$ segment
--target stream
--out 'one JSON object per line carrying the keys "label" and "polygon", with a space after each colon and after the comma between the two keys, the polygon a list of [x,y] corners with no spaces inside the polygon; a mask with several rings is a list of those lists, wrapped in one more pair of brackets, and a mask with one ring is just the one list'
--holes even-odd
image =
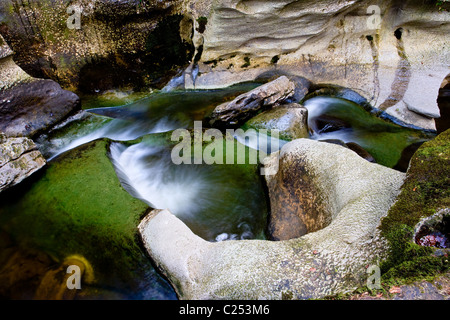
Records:
{"label": "stream", "polygon": [[[256,87],[257,83],[247,83],[220,90],[157,92],[122,106],[120,98],[115,106],[93,105],[92,101],[84,101],[84,109],[37,140],[38,147],[49,161],[47,172],[39,173],[18,187],[0,196],[0,264],[10,266],[8,275],[21,273],[20,266],[27,262],[37,275],[55,266],[54,262],[74,253],[86,257],[94,270],[96,281],[87,285],[84,293],[78,299],[177,299],[176,295],[166,280],[157,273],[136,237],[136,221],[115,212],[97,212],[98,201],[102,201],[101,189],[95,201],[89,202],[89,195],[77,193],[85,181],[95,181],[98,168],[87,171],[96,161],[103,166],[111,165],[122,187],[130,195],[152,208],[169,209],[192,229],[194,233],[208,241],[266,239],[266,224],[270,206],[264,182],[257,165],[187,165],[175,165],[171,160],[171,151],[174,144],[170,139],[171,131],[182,128],[192,129],[194,121],[202,121],[216,106]],[[408,149],[433,138],[433,134],[399,126],[376,117],[353,102],[332,97],[318,96],[303,102],[309,113],[308,123],[311,130],[311,139],[333,141],[354,142],[371,154],[377,163],[393,168],[408,160]],[[83,153],[73,152],[95,141],[104,141],[109,151],[107,155],[94,153],[91,158],[83,159]],[[20,283],[21,297],[32,297],[37,284],[26,277]],[[85,169],[90,175],[87,180],[65,167],[67,162],[76,165],[90,160]],[[0,295],[13,294],[9,288],[1,288]],[[38,259],[39,255],[48,255],[51,260]],[[246,144],[245,140],[236,137],[236,142]],[[101,150],[98,142],[92,150]],[[280,141],[280,147],[288,141]],[[73,158],[64,158],[71,153]],[[11,252],[20,252],[19,257]]]}

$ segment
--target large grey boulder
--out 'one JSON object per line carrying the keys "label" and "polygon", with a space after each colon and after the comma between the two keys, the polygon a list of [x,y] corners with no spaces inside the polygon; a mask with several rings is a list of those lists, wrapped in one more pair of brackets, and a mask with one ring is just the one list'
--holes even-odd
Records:
{"label": "large grey boulder", "polygon": [[322,205],[323,222],[320,229],[297,238],[283,241],[264,241],[260,240],[228,241],[213,243],[205,241],[196,235],[180,220],[167,210],[154,210],[140,222],[139,229],[144,245],[157,265],[173,285],[181,299],[298,299],[319,298],[336,293],[352,291],[359,286],[366,284],[368,266],[373,265],[385,257],[387,249],[386,241],[381,237],[377,227],[395,200],[405,175],[394,170],[366,161],[352,151],[337,145],[305,139],[299,139],[285,145],[279,153],[271,155],[266,168],[280,166],[279,173],[273,179],[286,175],[296,175],[297,164],[311,175],[310,188],[315,190]]}
{"label": "large grey boulder", "polygon": [[5,134],[0,133],[0,192],[19,183],[46,165],[46,161],[32,140],[27,138],[6,138]]}
{"label": "large grey boulder", "polygon": [[0,120],[0,130],[9,136],[14,137],[26,136],[27,137],[34,137],[38,134],[48,130],[66,118],[71,114],[80,108],[80,99],[75,93],[62,89],[60,85],[53,80],[43,79],[32,79],[29,81],[21,82],[6,90],[0,90],[0,112],[2,116]]}
{"label": "large grey boulder", "polygon": [[258,111],[266,109],[283,102],[294,95],[295,91],[295,84],[285,76],[281,76],[275,80],[260,86],[250,91],[239,96],[232,101],[223,103],[215,108],[210,117],[210,124],[214,126],[236,126],[244,122],[255,115]]}

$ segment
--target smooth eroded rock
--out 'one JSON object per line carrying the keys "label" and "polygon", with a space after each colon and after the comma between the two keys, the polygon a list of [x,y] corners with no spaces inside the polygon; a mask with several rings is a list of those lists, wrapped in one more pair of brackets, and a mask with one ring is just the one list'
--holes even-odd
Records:
{"label": "smooth eroded rock", "polygon": [[[142,220],[138,228],[145,246],[155,263],[171,282],[181,299],[299,299],[318,298],[337,293],[351,291],[364,284],[367,278],[367,265],[374,264],[386,255],[386,243],[380,236],[377,228],[381,219],[395,200],[404,178],[403,173],[366,161],[350,150],[334,145],[306,139],[299,139],[285,145],[280,151],[280,169],[278,175],[283,174],[283,167],[303,161],[304,171],[311,174],[311,186],[321,195],[323,207],[328,214],[328,225],[319,230],[295,239],[277,242],[256,240],[212,242],[205,241],[196,235],[183,223],[167,210],[155,210]],[[273,154],[269,160],[268,167],[277,165],[277,154]],[[298,175],[294,165],[289,173],[293,176]]]}

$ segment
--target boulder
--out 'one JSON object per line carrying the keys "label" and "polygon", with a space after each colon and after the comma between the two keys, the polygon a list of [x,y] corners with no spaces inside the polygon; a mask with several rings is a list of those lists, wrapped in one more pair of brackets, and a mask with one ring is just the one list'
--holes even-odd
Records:
{"label": "boulder", "polygon": [[262,129],[271,130],[278,130],[280,139],[288,141],[309,137],[308,126],[307,124],[308,120],[308,112],[306,108],[296,103],[290,103],[292,104],[283,105],[261,113],[251,119],[245,123],[244,128]]}
{"label": "boulder", "polygon": [[51,80],[45,79],[32,79],[31,81],[21,82],[8,89],[0,91],[0,112],[2,116],[0,120],[0,131],[5,132],[7,136],[15,137],[22,136],[33,137],[42,132],[49,129],[66,118],[76,110],[80,108],[80,99],[76,94],[62,89],[59,84]]}
{"label": "boulder", "polygon": [[51,80],[33,78],[22,70],[13,60],[13,52],[0,35],[0,72],[1,76],[0,83],[0,132],[4,132],[7,136],[14,137],[23,136],[32,137],[50,128],[67,117],[71,113],[80,108],[80,99],[76,94],[62,89],[59,84]]}
{"label": "boulder", "polygon": [[29,75],[22,70],[13,60],[13,52],[4,40],[0,34],[0,75],[1,73],[0,82],[0,91],[4,90],[12,86],[17,83],[28,80],[33,79]]}
{"label": "boulder", "polygon": [[370,162],[376,163],[376,161],[372,155],[358,144],[354,142],[349,142],[345,144],[348,148],[355,152],[361,157],[365,159]]}
{"label": "boulder", "polygon": [[232,101],[224,103],[216,107],[210,116],[210,124],[215,127],[228,126],[238,126],[255,115],[261,110],[267,109],[275,105],[280,104],[290,97],[294,96],[295,90],[295,84],[289,80],[286,76],[281,76],[275,80],[265,84],[239,96]]}
{"label": "boulder", "polygon": [[46,161],[32,140],[25,138],[8,138],[3,134],[0,133],[0,192],[21,182],[46,165]]}
{"label": "boulder", "polygon": [[[282,198],[298,203],[295,192],[299,195],[314,191],[320,203],[309,205],[323,208],[317,223],[312,220],[313,216],[306,212],[300,220],[311,232],[301,237],[285,241],[243,240],[213,243],[205,241],[196,235],[180,220],[167,210],[154,210],[142,220],[138,228],[145,247],[156,264],[171,282],[181,299],[302,299],[319,298],[342,292],[349,292],[366,283],[368,265],[375,264],[386,255],[386,243],[377,230],[380,221],[394,202],[404,178],[403,173],[366,161],[350,150],[336,145],[305,139],[299,139],[286,144],[278,154],[270,155],[268,167],[280,164],[279,173],[269,180],[269,189],[272,194],[271,199]],[[305,191],[298,189],[304,187],[300,181],[305,176],[309,175]],[[286,210],[295,210],[295,205],[289,207],[289,203],[280,201]],[[277,181],[281,184],[277,192],[272,183]]]}

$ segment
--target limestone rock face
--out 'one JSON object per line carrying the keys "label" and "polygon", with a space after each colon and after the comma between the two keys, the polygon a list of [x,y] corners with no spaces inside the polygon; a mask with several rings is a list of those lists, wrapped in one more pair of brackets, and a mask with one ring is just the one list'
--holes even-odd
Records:
{"label": "limestone rock face", "polygon": [[[223,0],[213,2],[187,5],[187,10],[191,10],[194,16],[205,15],[208,19],[205,32],[197,36],[202,38],[202,55],[199,64],[199,75],[193,85],[197,88],[208,88],[229,85],[236,82],[253,80],[263,73],[272,72],[302,76],[315,83],[332,84],[350,88],[366,98],[369,103],[406,123],[429,129],[435,129],[434,118],[439,117],[440,113],[436,100],[440,86],[449,71],[450,52],[447,37],[450,30],[450,19],[447,12],[438,10],[434,2],[400,1],[303,1],[281,0],[272,1],[262,0]],[[449,3],[443,3],[446,8],[450,7]]]}
{"label": "limestone rock face", "polygon": [[[155,210],[143,219],[138,227],[145,247],[160,269],[172,283],[181,299],[299,299],[318,298],[341,292],[348,292],[365,283],[367,276],[367,265],[375,264],[386,255],[386,241],[381,238],[377,228],[381,219],[395,200],[404,179],[403,173],[366,161],[352,151],[337,145],[305,139],[299,139],[286,144],[279,153],[280,171],[271,179],[282,184],[283,188],[301,192],[296,188],[300,183],[289,186],[295,179],[283,178],[288,173],[283,169],[289,167],[291,176],[301,178],[310,175],[309,181],[305,181],[310,191],[315,191],[323,209],[323,219],[317,223],[316,231],[295,239],[280,241],[247,240],[243,241],[226,241],[215,243],[204,241],[167,210]],[[275,166],[279,156],[273,153],[266,166]],[[299,215],[306,228],[315,223],[312,219],[303,219],[306,215]],[[294,195],[285,195],[286,199],[292,198],[291,204],[298,202]],[[296,210],[286,202],[284,210]],[[280,200],[284,193],[281,189],[278,193]]]}
{"label": "limestone rock face", "polygon": [[256,114],[260,110],[264,110],[282,102],[292,96],[295,91],[295,84],[286,77],[282,76],[275,80],[265,84],[239,96],[230,102],[227,102],[217,106],[210,117],[210,124],[214,126],[225,126],[229,125],[236,126],[244,122]]}
{"label": "limestone rock face", "polygon": [[21,182],[28,177],[46,165],[46,161],[42,155],[37,149],[33,141],[27,138],[6,138],[5,134],[0,134],[1,139],[0,140],[0,191],[2,191]]}

